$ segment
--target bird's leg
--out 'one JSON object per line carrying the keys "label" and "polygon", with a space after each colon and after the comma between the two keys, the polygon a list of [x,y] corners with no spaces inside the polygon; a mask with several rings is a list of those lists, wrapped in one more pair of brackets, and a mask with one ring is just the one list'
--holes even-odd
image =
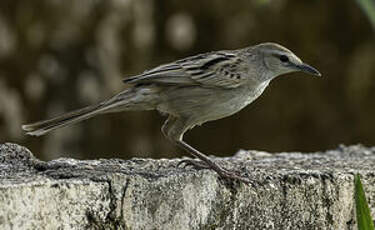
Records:
{"label": "bird's leg", "polygon": [[211,169],[221,171],[222,169],[219,165],[214,162],[207,156],[186,143],[186,142],[185,142],[181,140],[175,142],[175,144],[193,156],[201,160],[202,161],[191,160],[193,159],[182,160],[178,165],[182,164],[193,165],[201,169]]}
{"label": "bird's leg", "polygon": [[188,165],[193,165],[197,168],[211,169],[218,173],[220,177],[227,179],[233,179],[241,181],[245,183],[251,183],[251,181],[225,169],[221,167],[210,159],[209,157],[195,149],[183,141],[183,135],[190,127],[184,119],[178,118],[173,116],[169,116],[165,123],[163,125],[162,129],[162,133],[170,140],[178,146],[183,149],[187,152],[195,157],[200,159],[202,161],[188,160],[184,160],[179,163],[185,163]]}
{"label": "bird's leg", "polygon": [[203,161],[206,165],[202,164],[201,162],[197,162],[193,160],[185,160],[181,163],[185,163],[193,165],[197,167],[198,168],[208,168],[213,170],[219,174],[221,178],[229,179],[233,179],[238,180],[247,184],[252,182],[251,181],[245,178],[240,176],[233,172],[231,172],[221,167],[210,159],[210,158],[205,155],[192,147],[182,140],[178,140],[180,141],[176,141],[176,144],[195,157],[196,157]]}

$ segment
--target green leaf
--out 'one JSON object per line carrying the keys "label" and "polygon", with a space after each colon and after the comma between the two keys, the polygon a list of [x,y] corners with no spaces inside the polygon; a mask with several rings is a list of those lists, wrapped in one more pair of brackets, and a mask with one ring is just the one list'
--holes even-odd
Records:
{"label": "green leaf", "polygon": [[374,230],[374,226],[369,207],[368,206],[362,184],[360,178],[359,174],[356,174],[354,178],[355,188],[355,196],[356,210],[357,222],[358,230]]}
{"label": "green leaf", "polygon": [[371,0],[357,0],[357,2],[360,6],[367,16],[374,29],[375,29],[375,1]]}

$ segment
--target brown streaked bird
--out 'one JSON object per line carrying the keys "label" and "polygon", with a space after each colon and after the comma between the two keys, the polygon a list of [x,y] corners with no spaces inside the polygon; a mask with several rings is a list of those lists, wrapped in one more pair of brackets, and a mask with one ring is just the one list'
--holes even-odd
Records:
{"label": "brown streaked bird", "polygon": [[116,112],[140,110],[157,110],[169,116],[162,127],[163,134],[171,141],[201,161],[191,160],[185,160],[181,162],[200,168],[208,168],[214,170],[223,178],[239,180],[246,183],[250,180],[224,168],[196,149],[184,142],[183,137],[185,132],[197,125],[229,116],[239,111],[259,97],[273,78],[283,74],[299,71],[318,76],[322,76],[316,69],[304,63],[292,52],[286,48],[275,43],[264,43],[241,49],[210,52],[189,57],[156,67],[141,74],[125,79],[124,83],[133,86],[100,103],[67,113],[51,119],[21,126],[29,135],[40,136],[54,130],[92,117],[101,114]]}

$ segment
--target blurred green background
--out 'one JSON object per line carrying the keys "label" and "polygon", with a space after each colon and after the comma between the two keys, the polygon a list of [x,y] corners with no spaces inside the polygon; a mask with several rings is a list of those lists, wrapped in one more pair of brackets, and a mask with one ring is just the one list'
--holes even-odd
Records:
{"label": "blurred green background", "polygon": [[375,145],[375,44],[373,27],[370,22],[374,19],[373,1],[335,0],[326,1],[310,0],[239,0],[230,2],[222,0],[188,1],[174,0],[155,1],[147,0],[42,0],[31,1],[0,0],[0,142],[16,142],[27,146],[41,159],[53,159],[62,156],[89,159],[104,157],[130,158],[134,156],[160,158],[186,155],[171,144],[161,135],[160,128],[165,118],[154,112],[131,112],[100,116],[42,137],[27,137],[22,133],[21,124],[48,118],[90,104],[98,102],[124,89],[122,79],[164,63],[195,54],[215,50],[239,48],[267,41],[273,41],[288,47],[306,62],[315,67],[323,74],[323,78],[316,78],[300,73],[285,75],[277,78],[257,101],[233,116],[197,127],[186,135],[187,142],[206,153],[220,156],[231,155],[239,149],[253,149],[278,152],[285,151],[313,151],[334,148],[341,143]]}

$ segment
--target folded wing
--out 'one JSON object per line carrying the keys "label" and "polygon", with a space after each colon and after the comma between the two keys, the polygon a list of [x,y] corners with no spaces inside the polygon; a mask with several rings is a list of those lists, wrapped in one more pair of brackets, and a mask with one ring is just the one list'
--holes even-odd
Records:
{"label": "folded wing", "polygon": [[243,84],[246,80],[239,68],[241,67],[241,60],[233,53],[225,52],[213,52],[194,56],[179,60],[175,62],[163,65],[150,70],[146,71],[140,75],[135,76],[125,79],[124,82],[128,84],[145,84],[184,85],[198,85],[204,87],[211,87],[234,88]]}

